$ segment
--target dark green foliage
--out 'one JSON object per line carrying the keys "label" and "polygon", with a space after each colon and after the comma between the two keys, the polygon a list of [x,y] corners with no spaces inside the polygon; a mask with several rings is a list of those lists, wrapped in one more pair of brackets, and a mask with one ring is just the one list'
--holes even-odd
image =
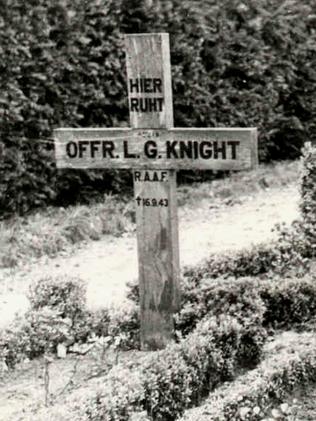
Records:
{"label": "dark green foliage", "polygon": [[[261,158],[266,160],[298,157],[304,140],[313,140],[315,136],[315,19],[315,5],[313,0],[296,0],[290,3],[273,0],[240,2],[236,0],[192,2],[179,0],[135,1],[124,0],[58,1],[53,4],[47,0],[34,0],[27,2],[16,0],[1,0],[0,39],[1,51],[0,74],[1,101],[0,138],[1,161],[0,170],[0,206],[3,218],[13,212],[24,213],[30,209],[48,204],[69,204],[79,200],[86,202],[106,191],[132,186],[129,172],[64,170],[56,171],[51,138],[53,127],[95,127],[126,126],[128,122],[125,79],[125,61],[122,34],[134,32],[170,32],[175,120],[175,126],[257,126],[260,134],[259,145]],[[198,172],[190,178],[194,180],[201,178]]]}

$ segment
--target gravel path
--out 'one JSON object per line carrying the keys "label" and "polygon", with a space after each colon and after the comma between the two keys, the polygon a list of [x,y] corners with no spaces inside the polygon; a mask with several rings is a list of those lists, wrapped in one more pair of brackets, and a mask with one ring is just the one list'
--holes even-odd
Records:
{"label": "gravel path", "polygon": [[[275,224],[281,222],[290,223],[299,216],[298,205],[299,195],[297,187],[292,185],[278,189],[269,189],[243,199],[240,203],[225,205],[205,199],[199,204],[198,208],[180,207],[179,212],[180,265],[194,265],[205,258],[211,253],[244,248],[273,238],[274,234],[271,229]],[[62,276],[66,274],[80,277],[87,282],[87,297],[89,307],[94,308],[121,303],[124,299],[126,281],[137,278],[137,258],[135,233],[119,238],[108,236],[99,241],[90,243],[82,246],[71,256],[60,256],[56,258],[43,258],[21,269],[8,270],[4,269],[0,270],[0,326],[4,326],[13,318],[15,313],[25,311],[28,306],[26,294],[29,283],[46,275]]]}

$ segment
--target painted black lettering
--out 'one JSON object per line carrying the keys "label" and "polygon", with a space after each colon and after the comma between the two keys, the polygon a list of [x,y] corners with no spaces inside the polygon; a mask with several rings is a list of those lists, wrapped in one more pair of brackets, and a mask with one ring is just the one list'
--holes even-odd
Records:
{"label": "painted black lettering", "polygon": [[146,98],[146,99],[148,106],[148,111],[151,112],[156,112],[157,110],[157,103],[156,98]]}
{"label": "painted black lettering", "polygon": [[103,140],[102,145],[103,158],[106,158],[108,155],[110,158],[114,158],[114,154],[113,152],[115,148],[113,141],[104,141]]}
{"label": "painted black lettering", "polygon": [[150,140],[146,142],[145,141],[144,148],[144,153],[146,157],[151,158],[156,158],[158,153],[157,146],[156,142],[151,140]]}
{"label": "painted black lettering", "polygon": [[87,150],[87,146],[89,145],[89,141],[81,140],[78,141],[79,151],[79,157],[81,158],[83,157],[83,153]]}
{"label": "painted black lettering", "polygon": [[147,102],[148,98],[139,98],[140,111],[142,112],[146,112],[148,111],[148,107]]}
{"label": "painted black lettering", "polygon": [[159,179],[158,175],[156,171],[155,172],[154,170],[153,175],[152,181],[156,181],[155,182],[159,181]]}
{"label": "painted black lettering", "polygon": [[193,147],[194,153],[193,157],[194,159],[198,159],[199,157],[199,143],[197,141],[193,141]]}
{"label": "painted black lettering", "polygon": [[163,98],[156,98],[156,100],[158,104],[158,110],[160,113],[163,109]]}
{"label": "painted black lettering", "polygon": [[151,181],[150,176],[150,174],[146,171],[144,175],[144,181]]}
{"label": "painted black lettering", "polygon": [[134,181],[141,181],[141,172],[139,171],[134,171]]}
{"label": "painted black lettering", "polygon": [[138,98],[131,98],[130,101],[130,111],[132,112],[134,111],[139,112],[139,103]]}
{"label": "painted black lettering", "polygon": [[230,147],[231,145],[231,159],[237,159],[237,146],[239,146],[240,142],[238,141],[228,141],[227,143]]}
{"label": "painted black lettering", "polygon": [[149,78],[145,78],[144,81],[144,92],[147,93],[152,93],[153,91],[152,87],[152,83],[153,79]]}
{"label": "painted black lettering", "polygon": [[178,142],[176,141],[167,141],[166,144],[166,155],[167,159],[174,158],[178,158],[178,156],[177,152],[175,148],[177,146]]}
{"label": "painted black lettering", "polygon": [[129,79],[130,89],[131,94],[134,90],[136,90],[134,91],[138,93],[139,91],[139,79],[137,78],[135,79]]}
{"label": "painted black lettering", "polygon": [[161,181],[163,181],[167,180],[167,174],[169,174],[165,171],[162,171],[161,174]]}
{"label": "painted black lettering", "polygon": [[90,147],[91,157],[94,158],[95,158],[96,151],[97,153],[99,149],[100,144],[101,146],[101,141],[95,140],[90,142]]}
{"label": "painted black lettering", "polygon": [[203,159],[208,159],[212,157],[212,150],[211,146],[212,146],[211,142],[207,141],[202,141],[200,144],[200,157]]}
{"label": "painted black lettering", "polygon": [[162,93],[162,80],[159,78],[154,78],[153,81],[153,91],[154,93],[158,92]]}
{"label": "painted black lettering", "polygon": [[69,158],[75,158],[77,155],[78,151],[78,147],[76,143],[72,141],[66,144],[66,152]]}
{"label": "painted black lettering", "polygon": [[221,143],[221,147],[218,146],[219,141],[215,141],[213,142],[214,154],[214,159],[219,159],[219,154],[223,154],[222,155],[221,159],[226,159],[226,144],[223,140]]}
{"label": "painted black lettering", "polygon": [[180,150],[180,158],[188,158],[192,159],[193,148],[192,141],[186,141],[188,142],[181,141],[179,142]]}
{"label": "painted black lettering", "polygon": [[130,153],[128,150],[128,141],[123,141],[123,145],[124,157],[127,158],[135,159],[136,158],[136,154]]}

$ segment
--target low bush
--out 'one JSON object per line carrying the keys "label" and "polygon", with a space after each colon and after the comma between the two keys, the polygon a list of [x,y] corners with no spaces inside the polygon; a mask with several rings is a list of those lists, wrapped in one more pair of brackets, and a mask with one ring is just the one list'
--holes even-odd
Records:
{"label": "low bush", "polygon": [[90,421],[100,421],[105,419],[111,421],[118,420],[122,421],[129,420],[133,413],[146,410],[151,419],[162,421],[170,421],[181,415],[184,409],[199,403],[205,394],[221,382],[233,378],[239,365],[240,357],[242,353],[242,341],[246,328],[235,319],[229,316],[222,315],[217,317],[205,318],[188,337],[175,344],[170,345],[164,350],[147,355],[134,366],[127,366],[123,364],[113,367],[110,375],[106,380],[102,389],[97,392],[95,398],[87,402],[86,411],[87,416]]}
{"label": "low bush", "polygon": [[278,238],[268,243],[259,244],[247,249],[229,252],[220,255],[216,254],[211,256],[201,265],[197,268],[189,268],[185,270],[184,275],[194,277],[198,280],[204,277],[208,278],[227,277],[233,276],[237,278],[247,276],[258,276],[268,274],[277,274],[284,275],[292,269],[300,276],[307,271],[309,266],[309,259],[314,256],[311,252],[310,244],[304,233],[304,222],[296,221],[289,227],[279,225],[274,228],[278,231]]}
{"label": "low bush", "polygon": [[62,317],[68,317],[72,318],[78,314],[84,311],[86,304],[86,290],[84,282],[77,278],[72,278],[68,276],[57,278],[51,276],[47,276],[30,285],[28,296],[32,309],[37,310],[47,306],[60,312]]}
{"label": "low bush", "polygon": [[[174,315],[175,326],[179,337],[184,336],[191,332],[199,321],[207,315],[229,314],[237,318],[239,322],[250,328],[259,329],[263,327],[268,330],[279,329],[304,329],[316,316],[316,281],[314,275],[310,274],[300,278],[283,277],[274,275],[269,279],[263,279],[247,277],[237,279],[233,277],[213,279],[186,276],[181,281],[182,295],[182,303],[180,311]],[[134,282],[129,285],[128,297],[138,302],[138,285]]]}
{"label": "low bush", "polygon": [[258,282],[257,287],[260,295],[265,305],[266,309],[263,319],[263,324],[265,327],[287,330],[285,329],[304,328],[306,324],[316,316],[316,281],[315,276],[311,275],[299,279],[287,278],[281,279],[277,279],[273,281]]}
{"label": "low bush", "polygon": [[25,359],[33,359],[47,352],[55,352],[56,348],[59,343],[71,343],[75,340],[72,328],[72,320],[61,316],[59,312],[48,307],[44,307],[37,310],[33,309],[27,312],[22,319],[16,320],[14,324],[9,327],[4,329],[0,334],[0,358],[4,360],[8,367],[13,368],[16,364]]}
{"label": "low bush", "polygon": [[230,314],[247,325],[254,323],[262,324],[267,327],[282,329],[302,326],[316,316],[316,284],[314,275],[306,275],[301,278],[289,278],[275,277],[269,280],[247,277],[238,279],[234,278],[202,279],[198,282],[192,282],[190,277],[184,279],[182,283],[182,296],[183,302],[181,310],[175,315],[175,322],[178,329],[185,334],[191,331],[199,320],[206,314],[217,314],[222,311],[226,314]]}
{"label": "low bush", "polygon": [[262,300],[256,288],[254,288],[254,283],[253,279],[245,278],[240,281],[234,278],[229,279],[203,280],[199,283],[192,282],[190,277],[185,277],[182,283],[182,307],[175,317],[175,324],[182,334],[186,334],[192,330],[199,320],[206,316],[216,316],[222,314],[228,314],[237,319],[238,321],[246,326],[261,325],[263,320],[263,315],[266,309]]}
{"label": "low bush", "polygon": [[233,382],[222,385],[209,395],[202,406],[186,411],[180,421],[251,421],[262,420],[272,410],[272,414],[278,412],[281,419],[280,411],[273,410],[275,406],[280,404],[294,388],[308,382],[314,381],[316,373],[316,340],[314,334],[296,334],[292,333],[288,339],[284,334],[279,340],[279,346],[275,346],[271,351],[269,356],[255,369],[239,377]]}
{"label": "low bush", "polygon": [[26,358],[31,359],[48,352],[55,352],[58,344],[62,343],[67,346],[77,343],[84,343],[96,337],[106,337],[108,345],[115,343],[118,348],[124,350],[139,348],[140,344],[140,332],[138,308],[135,304],[118,308],[110,308],[91,311],[86,308],[86,291],[84,283],[79,279],[69,277],[55,278],[48,276],[39,280],[30,287],[29,296],[31,307],[22,318],[16,318],[12,324],[0,332],[0,359],[4,360],[8,366],[13,368],[16,364]]}

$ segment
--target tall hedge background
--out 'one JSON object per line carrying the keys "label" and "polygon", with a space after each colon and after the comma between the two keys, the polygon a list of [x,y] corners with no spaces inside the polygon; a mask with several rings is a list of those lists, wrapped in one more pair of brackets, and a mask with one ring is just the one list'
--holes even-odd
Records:
{"label": "tall hedge background", "polygon": [[[259,149],[261,161],[298,158],[304,141],[313,141],[316,137],[316,0],[247,0],[243,2],[235,0],[55,0],[0,0],[0,217],[6,217],[15,212],[22,214],[35,207],[51,204],[57,205],[85,201],[107,190],[115,190],[132,185],[128,172],[56,170],[53,151],[52,130],[57,127],[96,127],[125,126],[129,124],[125,75],[125,61],[122,34],[137,32],[170,32],[175,125],[181,127],[257,126],[259,131]],[[190,179],[197,179],[201,174],[191,174]]]}

